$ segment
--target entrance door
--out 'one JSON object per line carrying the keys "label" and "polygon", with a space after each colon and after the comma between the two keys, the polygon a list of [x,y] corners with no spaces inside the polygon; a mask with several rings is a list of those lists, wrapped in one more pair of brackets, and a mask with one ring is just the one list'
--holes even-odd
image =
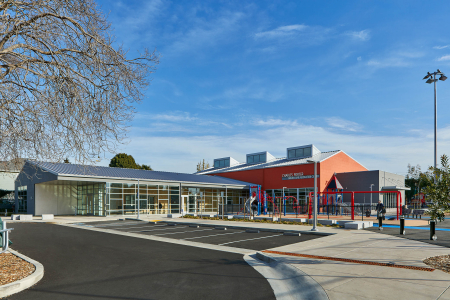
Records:
{"label": "entrance door", "polygon": [[182,196],[181,204],[182,212],[181,212],[183,215],[190,212],[189,209],[188,200],[189,202],[188,196]]}
{"label": "entrance door", "polygon": [[93,194],[87,194],[87,215],[94,215],[94,199]]}

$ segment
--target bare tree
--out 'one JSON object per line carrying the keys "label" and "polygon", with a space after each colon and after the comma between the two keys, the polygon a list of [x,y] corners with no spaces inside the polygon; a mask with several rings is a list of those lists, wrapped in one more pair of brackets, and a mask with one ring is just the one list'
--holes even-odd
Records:
{"label": "bare tree", "polygon": [[204,158],[202,162],[201,160],[197,165],[197,172],[199,172],[210,168],[210,166],[209,162],[205,162],[205,160]]}
{"label": "bare tree", "polygon": [[134,59],[127,59],[127,51],[117,45],[110,25],[93,0],[1,0],[0,8],[0,160],[12,160],[23,157],[39,160],[60,161],[67,157],[73,157],[75,162],[92,163],[103,153],[112,152],[125,136],[127,124],[135,113],[133,104],[143,99],[143,91],[149,84],[148,75],[154,72],[158,59],[157,52],[145,50]]}

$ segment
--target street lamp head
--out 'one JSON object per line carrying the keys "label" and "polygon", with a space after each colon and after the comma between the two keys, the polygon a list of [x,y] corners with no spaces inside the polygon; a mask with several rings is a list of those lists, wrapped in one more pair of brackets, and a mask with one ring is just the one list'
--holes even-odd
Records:
{"label": "street lamp head", "polygon": [[442,74],[440,78],[439,79],[439,80],[444,81],[448,78],[443,74]]}
{"label": "street lamp head", "polygon": [[423,79],[424,80],[430,77],[430,75],[426,75]]}
{"label": "street lamp head", "polygon": [[425,82],[429,84],[430,84],[436,81],[432,78],[430,78]]}

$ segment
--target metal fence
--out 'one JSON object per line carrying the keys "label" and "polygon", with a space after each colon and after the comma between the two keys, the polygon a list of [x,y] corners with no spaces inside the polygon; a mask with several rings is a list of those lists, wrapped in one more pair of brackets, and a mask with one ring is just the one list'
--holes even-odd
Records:
{"label": "metal fence", "polygon": [[6,252],[8,249],[10,243],[9,238],[9,234],[11,230],[13,230],[12,228],[8,229],[6,227],[6,221],[2,221],[0,222],[1,226],[1,231],[0,229],[1,236],[1,240],[2,250],[0,253],[0,254]]}

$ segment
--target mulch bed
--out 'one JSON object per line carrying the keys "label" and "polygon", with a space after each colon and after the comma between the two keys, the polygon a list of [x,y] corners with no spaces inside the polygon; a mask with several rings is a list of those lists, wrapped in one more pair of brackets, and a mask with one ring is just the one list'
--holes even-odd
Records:
{"label": "mulch bed", "polygon": [[436,269],[438,269],[448,273],[450,273],[450,255],[440,255],[442,256],[437,256],[428,258],[423,261],[426,264]]}
{"label": "mulch bed", "polygon": [[35,270],[35,266],[32,264],[10,253],[2,253],[0,256],[0,285],[4,285],[12,282],[20,280],[32,274]]}

